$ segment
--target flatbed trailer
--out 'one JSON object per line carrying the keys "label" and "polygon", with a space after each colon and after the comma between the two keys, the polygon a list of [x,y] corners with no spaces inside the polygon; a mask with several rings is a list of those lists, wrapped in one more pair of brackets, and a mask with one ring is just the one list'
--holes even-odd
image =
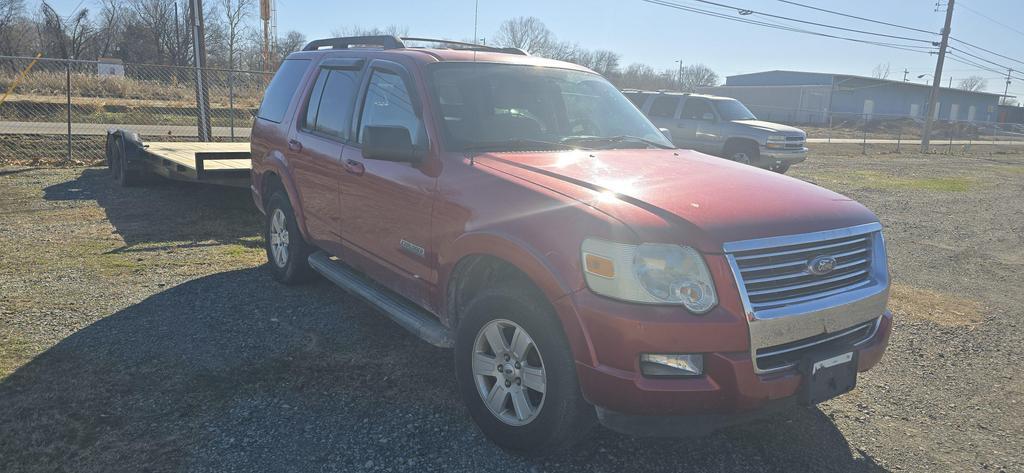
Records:
{"label": "flatbed trailer", "polygon": [[249,187],[251,163],[250,145],[246,142],[156,142],[144,143],[137,133],[122,129],[112,129],[107,132],[105,153],[107,164],[116,180],[123,186],[134,186],[153,174],[175,180],[236,187]]}

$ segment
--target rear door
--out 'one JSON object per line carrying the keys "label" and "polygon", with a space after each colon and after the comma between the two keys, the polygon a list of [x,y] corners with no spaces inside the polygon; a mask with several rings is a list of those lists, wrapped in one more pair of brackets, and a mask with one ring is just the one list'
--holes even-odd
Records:
{"label": "rear door", "polygon": [[326,58],[319,66],[315,82],[307,91],[305,104],[298,114],[297,125],[289,141],[289,150],[294,154],[291,158],[292,168],[304,213],[309,238],[318,246],[334,254],[341,254],[341,179],[343,174],[342,155],[344,145],[350,138],[350,124],[364,60],[359,58]]}
{"label": "rear door", "polygon": [[429,149],[429,141],[423,119],[423,105],[410,73],[406,68],[392,61],[374,60],[367,69],[356,114],[353,141],[345,149],[343,157],[346,171],[342,178],[342,234],[345,246],[345,260],[406,297],[429,307],[429,289],[436,281],[433,250],[431,246],[431,214],[439,164],[435,153],[429,153],[418,163],[394,162],[364,158],[361,143],[366,126],[401,126],[407,128],[415,146],[422,149]]}
{"label": "rear door", "polygon": [[682,97],[679,95],[658,94],[651,100],[646,113],[648,117],[657,127],[669,129],[672,133],[673,141],[677,146],[681,146],[681,142],[676,135],[676,124]]}

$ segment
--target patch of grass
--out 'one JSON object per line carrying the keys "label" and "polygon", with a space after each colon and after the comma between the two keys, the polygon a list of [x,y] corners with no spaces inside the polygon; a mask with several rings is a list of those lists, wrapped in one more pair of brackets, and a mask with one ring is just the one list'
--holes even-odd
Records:
{"label": "patch of grass", "polygon": [[27,340],[19,337],[12,333],[2,333],[0,336],[0,379],[1,381],[37,354],[39,350],[36,346]]}
{"label": "patch of grass", "polygon": [[926,289],[918,288],[897,283],[892,286],[890,297],[890,309],[899,316],[908,316],[915,319],[930,321],[943,326],[962,326],[980,323],[983,319],[983,306],[977,301],[953,296]]}
{"label": "patch of grass", "polygon": [[859,186],[880,189],[904,189],[945,192],[966,192],[973,183],[972,179],[952,177],[923,177],[925,178],[893,176],[874,171],[857,171],[852,177]]}

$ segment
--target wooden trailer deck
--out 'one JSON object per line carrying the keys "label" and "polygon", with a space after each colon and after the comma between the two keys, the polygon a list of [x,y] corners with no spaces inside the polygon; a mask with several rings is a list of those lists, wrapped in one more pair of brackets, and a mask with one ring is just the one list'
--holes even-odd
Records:
{"label": "wooden trailer deck", "polygon": [[246,142],[149,142],[144,145],[143,155],[154,173],[173,179],[239,187],[248,187],[251,167],[250,144]]}

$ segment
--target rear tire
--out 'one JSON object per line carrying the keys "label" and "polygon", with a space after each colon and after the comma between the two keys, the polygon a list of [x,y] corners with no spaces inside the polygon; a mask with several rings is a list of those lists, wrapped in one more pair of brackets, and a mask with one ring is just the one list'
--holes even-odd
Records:
{"label": "rear tire", "polygon": [[[539,456],[563,450],[575,442],[585,439],[595,422],[594,408],[586,402],[580,390],[573,357],[559,321],[542,294],[530,287],[510,286],[487,289],[469,303],[457,330],[454,354],[456,375],[461,396],[472,417],[485,436],[500,446],[530,456]],[[495,349],[495,334],[500,334],[503,348]]]}
{"label": "rear tire", "polygon": [[314,274],[308,263],[308,256],[314,250],[303,238],[300,232],[287,195],[282,190],[276,190],[270,197],[266,208],[265,247],[269,265],[275,280],[288,285],[309,281]]}

